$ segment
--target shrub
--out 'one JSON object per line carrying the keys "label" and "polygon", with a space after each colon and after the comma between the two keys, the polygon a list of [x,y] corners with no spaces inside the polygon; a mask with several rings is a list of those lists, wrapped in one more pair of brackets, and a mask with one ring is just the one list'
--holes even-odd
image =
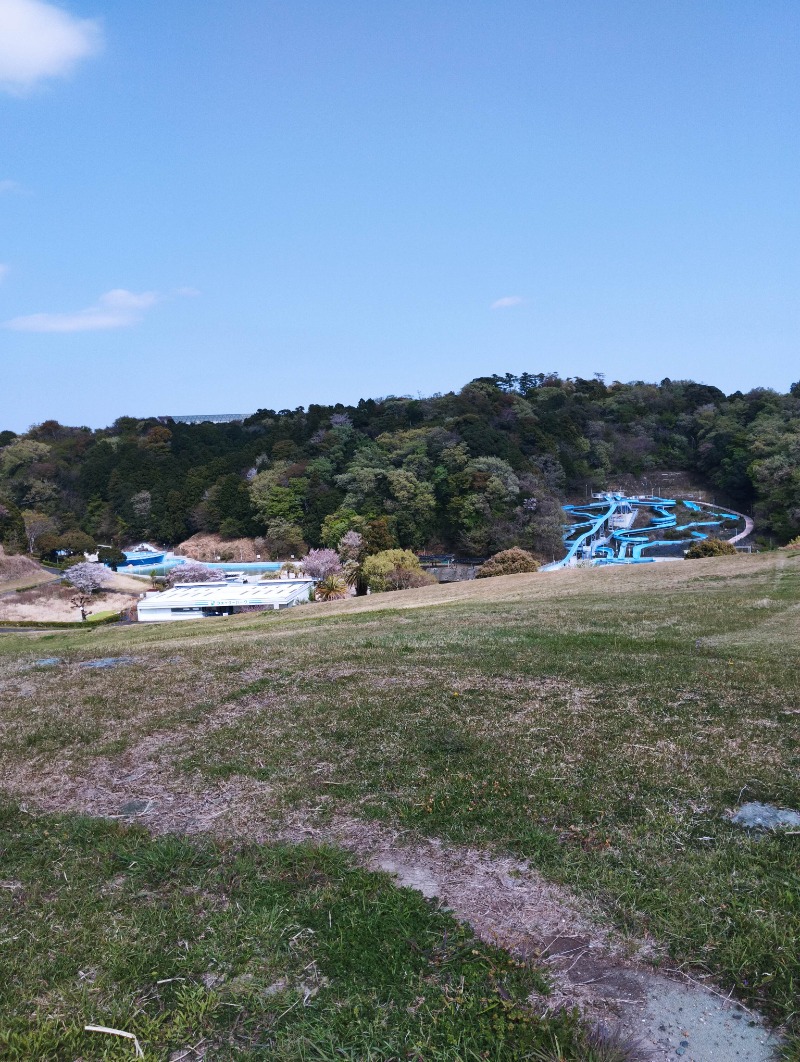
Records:
{"label": "shrub", "polygon": [[372,592],[381,592],[413,588],[432,584],[436,582],[434,577],[424,572],[416,555],[409,550],[397,549],[388,549],[367,557],[362,568],[364,579]]}
{"label": "shrub", "polygon": [[218,581],[226,579],[224,572],[199,563],[185,563],[171,568],[166,576],[166,581],[171,587],[178,583],[188,583]]}
{"label": "shrub", "polygon": [[437,584],[437,580],[431,573],[421,570],[419,572],[415,571],[410,572],[404,571],[397,572],[398,580],[398,584],[396,589],[414,589]]}
{"label": "shrub", "polygon": [[800,536],[798,536],[788,542],[785,548],[793,550],[800,550]]}
{"label": "shrub", "polygon": [[484,578],[502,575],[536,572],[539,568],[539,562],[527,551],[518,547],[513,547],[496,554],[483,564],[476,574],[476,578]]}
{"label": "shrub", "polygon": [[113,570],[116,570],[118,565],[126,563],[126,558],[124,552],[115,547],[108,547],[102,546],[98,548],[98,561],[109,567]]}
{"label": "shrub", "polygon": [[71,554],[82,553],[94,553],[97,547],[94,540],[91,536],[80,530],[74,529],[66,532],[60,536],[60,548],[67,550]]}
{"label": "shrub", "polygon": [[738,550],[729,542],[723,540],[710,538],[694,542],[685,555],[686,559],[698,559],[710,557],[729,555],[736,555]]}
{"label": "shrub", "polygon": [[73,567],[86,563],[95,563],[93,562],[87,562],[83,554],[75,554],[67,556],[61,557],[55,562],[55,566],[63,570],[68,570]]}

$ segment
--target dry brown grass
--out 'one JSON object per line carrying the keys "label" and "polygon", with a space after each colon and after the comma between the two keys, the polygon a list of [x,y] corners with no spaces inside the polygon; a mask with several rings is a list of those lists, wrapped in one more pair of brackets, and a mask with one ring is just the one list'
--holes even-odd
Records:
{"label": "dry brown grass", "polygon": [[248,538],[225,539],[216,534],[200,532],[194,535],[179,545],[175,550],[176,555],[189,557],[199,561],[212,562],[217,559],[247,562],[255,562],[257,558],[257,551],[253,540]]}
{"label": "dry brown grass", "polygon": [[[71,622],[80,620],[80,612],[72,602],[76,591],[58,581],[51,581],[26,591],[5,595],[0,598],[0,620],[42,622]],[[105,611],[118,612],[130,605],[136,598],[126,591],[113,590],[95,595],[87,611],[90,616]]]}
{"label": "dry brown grass", "polygon": [[[757,582],[775,563],[779,569],[792,557],[782,553],[776,563],[775,554],[755,554],[690,561],[681,561],[625,566],[605,566],[587,569],[574,569],[500,576],[487,580],[463,581],[314,605],[314,615],[348,614],[379,609],[405,609],[450,604],[493,604],[591,596],[616,597],[631,594],[675,592],[690,588],[702,592],[704,587],[732,577],[751,577]],[[292,618],[306,618],[308,612],[292,612]]]}
{"label": "dry brown grass", "polygon": [[149,576],[134,576],[124,575],[114,572],[109,572],[107,585],[109,589],[124,591],[136,594],[141,594],[152,588]]}
{"label": "dry brown grass", "polygon": [[22,586],[30,586],[52,580],[53,576],[34,561],[25,555],[7,555],[0,545],[0,592],[13,591]]}

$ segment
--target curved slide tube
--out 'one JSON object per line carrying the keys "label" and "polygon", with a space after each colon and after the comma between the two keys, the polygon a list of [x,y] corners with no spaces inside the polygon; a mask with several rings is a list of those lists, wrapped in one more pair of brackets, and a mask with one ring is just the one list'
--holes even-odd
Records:
{"label": "curved slide tube", "polygon": [[[594,565],[642,563],[652,563],[656,558],[641,556],[644,550],[707,538],[709,533],[697,529],[720,527],[725,520],[744,520],[745,529],[728,541],[735,543],[753,532],[753,523],[750,518],[709,503],[682,501],[685,508],[710,518],[678,525],[675,512],[676,500],[650,496],[629,498],[620,493],[610,492],[599,496],[598,501],[581,505],[565,505],[564,510],[574,521],[565,526],[563,539],[567,554],[560,560],[544,566],[542,570],[554,570],[573,565],[583,559]],[[618,527],[619,521],[636,522],[631,513],[645,508],[650,510],[650,523],[643,527]],[[652,537],[668,528],[687,533],[684,539],[671,538],[667,540]]]}

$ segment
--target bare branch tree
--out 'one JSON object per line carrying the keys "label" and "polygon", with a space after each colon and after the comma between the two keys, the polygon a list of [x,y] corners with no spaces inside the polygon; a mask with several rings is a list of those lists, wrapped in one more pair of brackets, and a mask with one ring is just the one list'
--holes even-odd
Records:
{"label": "bare branch tree", "polygon": [[32,554],[36,541],[41,535],[55,530],[55,524],[53,520],[45,514],[31,510],[24,510],[22,514],[29,553]]}

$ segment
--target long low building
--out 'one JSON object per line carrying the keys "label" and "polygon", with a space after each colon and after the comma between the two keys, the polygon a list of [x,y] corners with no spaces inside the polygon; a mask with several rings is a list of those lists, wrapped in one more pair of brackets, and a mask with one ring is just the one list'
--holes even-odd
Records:
{"label": "long low building", "polygon": [[230,615],[246,611],[283,609],[308,602],[314,584],[312,579],[263,580],[254,584],[218,582],[179,584],[168,590],[149,592],[140,599],[137,606],[138,621],[143,622],[190,620],[206,617]]}

